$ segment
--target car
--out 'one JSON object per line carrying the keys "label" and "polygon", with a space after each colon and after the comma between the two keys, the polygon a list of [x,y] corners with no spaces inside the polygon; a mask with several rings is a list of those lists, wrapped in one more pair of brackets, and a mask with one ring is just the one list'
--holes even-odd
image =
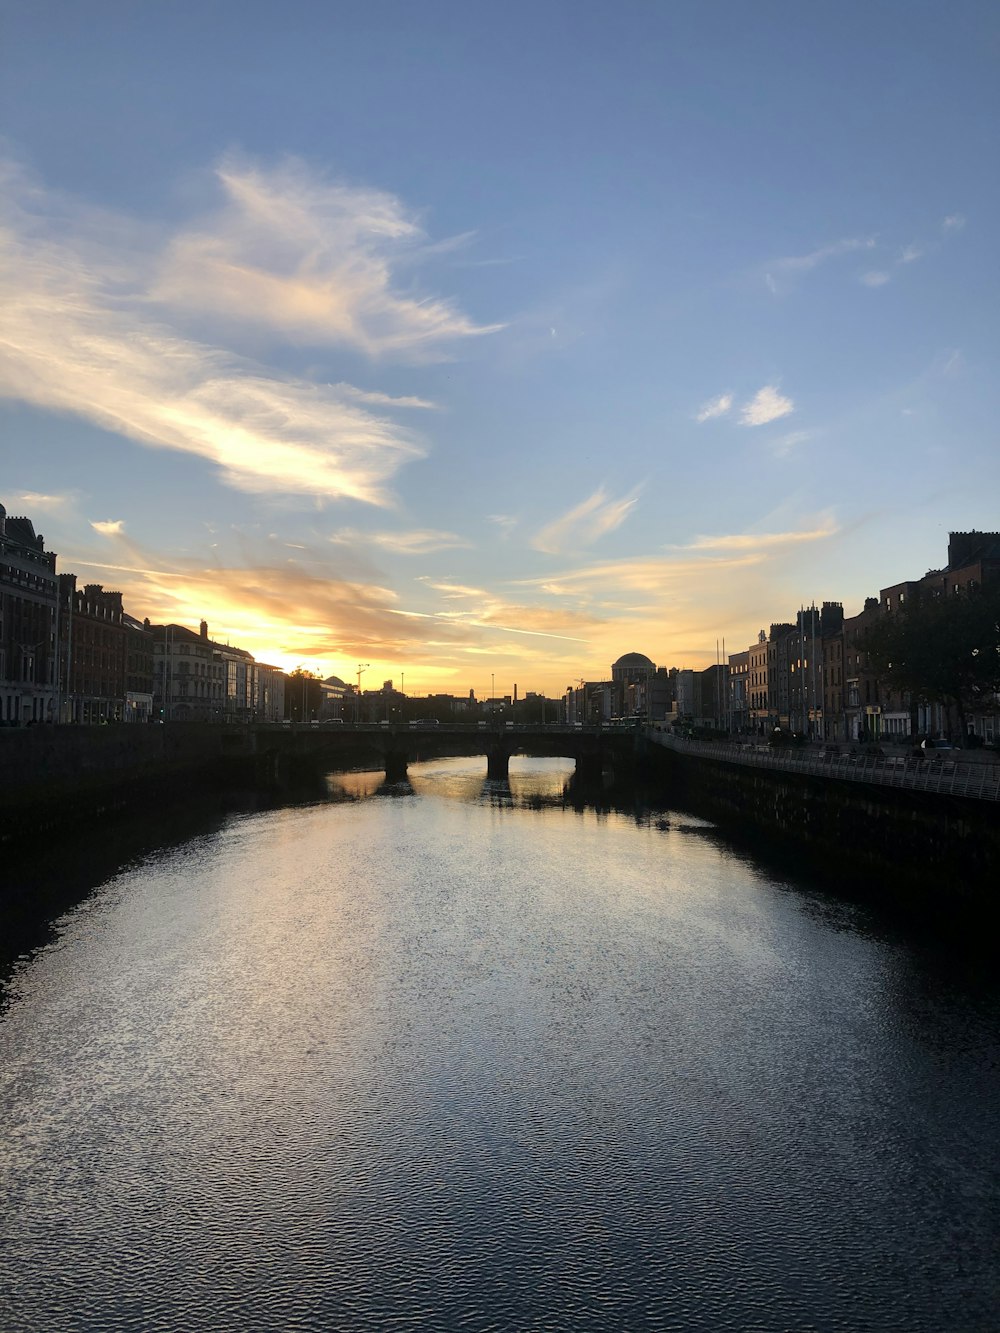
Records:
{"label": "car", "polygon": [[935,751],[950,751],[955,748],[950,742],[943,738],[926,738],[921,743],[921,749],[926,752]]}

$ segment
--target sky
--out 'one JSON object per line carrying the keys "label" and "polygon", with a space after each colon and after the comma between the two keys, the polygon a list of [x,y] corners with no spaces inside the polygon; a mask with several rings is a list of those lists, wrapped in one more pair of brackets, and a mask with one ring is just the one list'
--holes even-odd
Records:
{"label": "sky", "polygon": [[640,651],[662,666],[705,667],[813,601],[836,600],[855,615],[867,595],[945,564],[949,530],[1000,529],[1000,268],[1000,8],[993,3],[835,3],[439,2],[0,0],[0,503],[32,519],[63,570],[122,591],[130,614],[197,627],[270,663],[418,693],[562,693],[570,683],[607,678],[617,656]]}

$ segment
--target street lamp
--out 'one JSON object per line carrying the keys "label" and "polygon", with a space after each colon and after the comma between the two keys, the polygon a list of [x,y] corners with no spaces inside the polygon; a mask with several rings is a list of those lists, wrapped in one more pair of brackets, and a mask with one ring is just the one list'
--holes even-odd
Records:
{"label": "street lamp", "polygon": [[361,678],[363,671],[369,667],[371,663],[359,663],[357,670],[357,680],[356,713],[355,724],[358,725],[360,721]]}

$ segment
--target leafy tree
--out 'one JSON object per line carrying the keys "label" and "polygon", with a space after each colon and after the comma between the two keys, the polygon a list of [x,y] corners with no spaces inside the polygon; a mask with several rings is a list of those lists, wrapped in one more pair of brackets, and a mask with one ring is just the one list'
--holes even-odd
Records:
{"label": "leafy tree", "polygon": [[1000,587],[936,596],[922,596],[897,613],[884,614],[859,638],[859,646],[868,654],[869,664],[884,684],[926,701],[956,707],[963,736],[966,732],[966,718],[969,712],[995,709],[1000,685]]}

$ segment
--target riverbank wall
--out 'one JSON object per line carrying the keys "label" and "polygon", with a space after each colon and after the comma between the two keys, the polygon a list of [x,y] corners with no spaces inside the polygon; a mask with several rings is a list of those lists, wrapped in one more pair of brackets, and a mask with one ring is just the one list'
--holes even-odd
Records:
{"label": "riverbank wall", "polygon": [[643,750],[642,762],[650,776],[677,802],[750,842],[783,843],[809,855],[821,876],[847,894],[876,892],[890,899],[920,900],[923,906],[946,911],[950,906],[975,907],[1000,916],[1000,808],[995,801],[980,801],[933,792],[913,791],[796,772],[740,766],[699,755],[688,755],[650,745]]}
{"label": "riverbank wall", "polygon": [[44,836],[49,832],[89,823],[115,811],[146,803],[160,795],[222,784],[232,776],[232,764],[221,755],[218,730],[198,724],[122,725],[90,727],[59,725],[0,730],[0,842],[11,843]]}

